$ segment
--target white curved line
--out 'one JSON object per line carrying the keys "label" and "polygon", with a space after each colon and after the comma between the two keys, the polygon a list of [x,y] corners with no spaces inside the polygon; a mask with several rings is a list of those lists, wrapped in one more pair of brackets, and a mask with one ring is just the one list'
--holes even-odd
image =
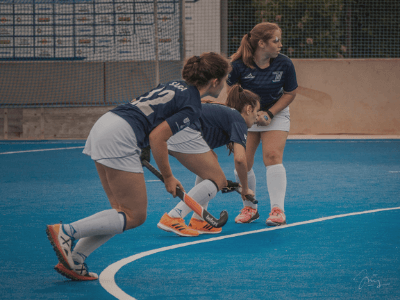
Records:
{"label": "white curved line", "polygon": [[112,264],[102,271],[99,277],[100,285],[109,293],[118,299],[124,299],[135,300],[137,299],[127,294],[121,289],[117,285],[115,282],[115,275],[123,266],[141,258],[157,253],[174,249],[202,243],[210,242],[241,236],[268,231],[284,229],[301,225],[315,223],[333,219],[365,214],[383,211],[394,210],[399,210],[400,207],[394,207],[392,208],[386,208],[338,215],[320,218],[312,220],[294,223],[283,226],[273,227],[257,230],[222,236],[213,238],[178,244],[142,252],[123,259]]}

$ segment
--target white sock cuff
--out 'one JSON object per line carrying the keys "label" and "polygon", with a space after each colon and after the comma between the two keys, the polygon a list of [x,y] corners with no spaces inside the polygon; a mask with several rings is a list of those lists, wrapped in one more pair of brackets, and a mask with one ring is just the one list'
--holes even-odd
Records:
{"label": "white sock cuff", "polygon": [[[218,191],[218,189],[215,183],[211,180],[206,179],[191,189],[188,193],[188,195],[194,199],[201,205],[208,203],[211,199],[215,197]],[[207,195],[204,194],[207,193]]]}
{"label": "white sock cuff", "polygon": [[[247,176],[249,177],[250,176],[255,176],[255,174],[253,168],[251,168],[251,170],[247,172]],[[237,182],[239,182],[240,184],[240,182],[237,171],[235,170],[237,169],[234,169],[234,173],[236,181]]]}
{"label": "white sock cuff", "polygon": [[243,201],[243,205],[244,207],[248,206],[246,207],[252,207],[250,208],[256,209],[258,208],[258,204],[254,204],[253,202],[246,200]]}
{"label": "white sock cuff", "polygon": [[75,230],[74,238],[78,239],[85,237],[99,235],[111,235],[122,233],[125,225],[124,216],[114,209],[108,209],[110,210],[105,210],[88,217],[75,222],[69,225]]}
{"label": "white sock cuff", "polygon": [[279,172],[283,170],[284,172],[285,170],[285,166],[284,168],[283,164],[274,164],[276,165],[271,165],[266,167],[268,173],[269,172]]}
{"label": "white sock cuff", "polygon": [[203,179],[201,177],[197,176],[196,175],[195,185],[197,185],[203,181]]}
{"label": "white sock cuff", "polygon": [[[253,168],[251,168],[251,170],[247,172],[247,176],[249,177],[250,176],[255,176],[255,174]],[[237,182],[239,182],[238,174],[235,168],[234,173],[235,177]]]}

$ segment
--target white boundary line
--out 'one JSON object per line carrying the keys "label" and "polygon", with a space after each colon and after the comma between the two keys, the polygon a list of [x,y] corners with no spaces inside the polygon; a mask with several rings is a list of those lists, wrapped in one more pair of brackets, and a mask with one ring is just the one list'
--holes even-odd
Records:
{"label": "white boundary line", "polygon": [[27,150],[19,151],[5,152],[1,152],[0,155],[7,154],[15,154],[22,153],[39,152],[46,151],[61,150],[78,149],[84,148],[84,146],[81,146],[77,147],[71,147],[57,148],[43,149]]}
{"label": "white boundary line", "polygon": [[[80,146],[78,147],[72,147],[58,148],[44,149],[26,150],[22,151],[4,152],[0,153],[0,155],[7,154],[12,154],[25,153],[38,152],[47,151],[58,150],[62,150],[79,149],[84,148],[84,146]],[[158,179],[156,180],[147,180],[145,181],[146,183],[151,182],[162,182]]]}
{"label": "white boundary line", "polygon": [[[347,142],[362,143],[387,142],[392,142],[390,141],[385,141],[385,139],[400,139],[400,136],[348,136],[344,138],[341,136],[317,136],[304,135],[296,136],[298,135],[290,136],[289,134],[288,140],[305,143],[310,142],[333,143],[343,143]],[[79,146],[77,147],[66,147],[62,148],[42,149],[29,150],[6,152],[0,152],[0,155],[5,154],[12,154],[25,153],[47,151],[58,150],[62,150],[77,149],[84,148],[84,146]],[[7,144],[19,145],[24,144],[34,144],[38,145],[40,144],[44,144],[73,143],[81,143],[79,142],[62,142],[64,141],[41,143],[43,142],[31,142],[23,143],[1,142],[0,140],[0,145]]]}
{"label": "white boundary line", "polygon": [[320,218],[312,220],[294,223],[283,226],[267,228],[263,229],[233,234],[202,240],[173,245],[147,251],[130,256],[114,263],[110,265],[100,274],[99,279],[101,285],[106,291],[118,299],[125,300],[137,300],[137,299],[127,294],[121,289],[118,286],[115,281],[115,274],[124,266],[141,258],[157,253],[179,248],[198,244],[222,240],[225,239],[252,234],[269,231],[283,229],[308,224],[320,222],[333,219],[378,212],[392,210],[399,210],[400,207],[395,207],[391,208],[386,208],[338,215]]}

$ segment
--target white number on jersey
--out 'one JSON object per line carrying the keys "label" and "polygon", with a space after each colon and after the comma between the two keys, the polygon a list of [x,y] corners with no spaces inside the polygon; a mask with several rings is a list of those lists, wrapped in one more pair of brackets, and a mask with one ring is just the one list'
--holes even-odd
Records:
{"label": "white number on jersey", "polygon": [[[165,88],[160,88],[162,89],[156,89],[150,92],[149,95],[145,96],[146,97],[141,97],[135,101],[132,101],[131,104],[136,106],[147,116],[148,116],[155,111],[149,106],[152,105],[164,104],[172,100],[175,95],[175,92],[170,90],[165,91],[161,91]],[[141,100],[145,100],[142,103]]]}
{"label": "white number on jersey", "polygon": [[188,89],[179,83],[177,82],[173,82],[169,85],[171,85],[182,91],[184,91]]}

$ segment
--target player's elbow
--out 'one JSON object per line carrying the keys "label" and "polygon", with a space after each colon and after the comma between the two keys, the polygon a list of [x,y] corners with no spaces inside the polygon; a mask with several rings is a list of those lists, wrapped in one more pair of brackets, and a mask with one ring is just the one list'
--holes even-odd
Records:
{"label": "player's elbow", "polygon": [[289,96],[291,101],[293,101],[295,98],[297,94],[297,89],[294,90],[290,92],[284,92],[284,94],[288,96],[288,98]]}

